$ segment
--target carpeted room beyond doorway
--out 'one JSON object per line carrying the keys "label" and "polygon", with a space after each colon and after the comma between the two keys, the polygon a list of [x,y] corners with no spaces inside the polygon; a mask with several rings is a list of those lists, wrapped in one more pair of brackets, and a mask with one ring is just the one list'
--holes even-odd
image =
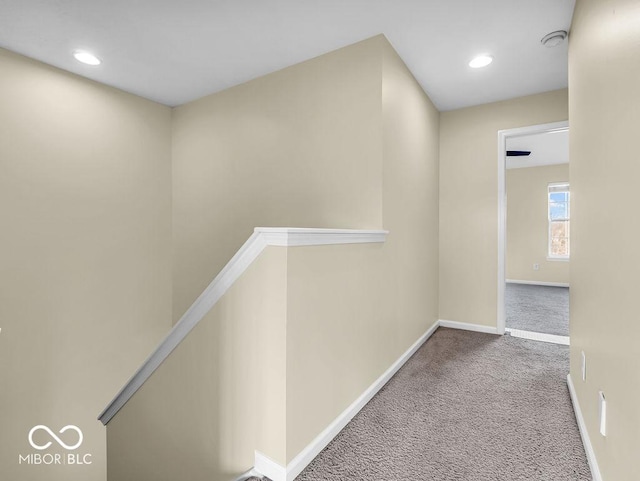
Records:
{"label": "carpeted room beyond doorway", "polygon": [[590,480],[591,476],[575,419],[566,383],[566,375],[569,369],[569,347],[503,336],[440,328],[308,467],[297,477],[297,481],[377,480],[412,481],[420,480],[457,481],[539,480],[552,481]]}
{"label": "carpeted room beyond doorway", "polygon": [[515,329],[549,334],[563,336],[569,336],[569,288],[534,285],[507,283],[505,293],[506,327]]}

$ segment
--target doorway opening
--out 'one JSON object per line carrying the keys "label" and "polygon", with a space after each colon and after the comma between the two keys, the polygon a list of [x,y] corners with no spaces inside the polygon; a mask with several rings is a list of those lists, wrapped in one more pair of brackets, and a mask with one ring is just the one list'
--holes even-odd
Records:
{"label": "doorway opening", "polygon": [[569,344],[570,184],[568,168],[568,121],[498,131],[498,333],[540,341]]}

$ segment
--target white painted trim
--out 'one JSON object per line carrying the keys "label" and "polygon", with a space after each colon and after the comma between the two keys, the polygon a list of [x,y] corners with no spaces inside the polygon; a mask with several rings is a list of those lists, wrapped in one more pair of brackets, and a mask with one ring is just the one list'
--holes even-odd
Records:
{"label": "white painted trim", "polygon": [[587,458],[589,466],[591,470],[593,481],[602,481],[602,479],[595,454],[579,403],[570,373],[567,376],[567,383],[575,415]]}
{"label": "white painted trim", "polygon": [[505,334],[503,333],[499,333],[496,327],[460,322],[456,321],[444,320],[440,319],[438,322],[440,327],[450,328],[478,332],[492,334]]}
{"label": "white painted trim", "polygon": [[547,261],[556,262],[570,262],[570,257],[553,257],[547,256],[546,259]]}
{"label": "white painted trim", "polygon": [[304,228],[262,228],[258,227],[249,238],[174,326],[152,354],[146,360],[98,417],[101,422],[106,425],[169,355],[246,270],[267,246],[298,246],[364,243],[379,243],[385,241],[388,231],[380,230],[320,229]]}
{"label": "white painted trim", "polygon": [[288,464],[286,470],[286,478],[272,479],[274,481],[293,481],[303,470],[329,443],[373,397],[409,359],[431,336],[439,326],[439,322],[437,321],[403,354],[365,391]]}
{"label": "white painted trim", "polygon": [[510,279],[506,279],[506,283],[516,284],[531,285],[545,286],[556,287],[570,287],[569,283],[548,282],[540,281],[516,280]]}
{"label": "white painted trim", "polygon": [[504,281],[506,276],[506,225],[507,221],[506,194],[506,136],[505,131],[498,131],[498,190],[497,194],[498,198],[498,206],[497,217],[498,221],[497,254],[497,276],[498,280],[497,289],[497,321],[496,325],[497,333],[503,335],[506,327],[505,296],[506,285]]}
{"label": "white painted trim", "polygon": [[287,469],[279,464],[275,461],[262,453],[256,450],[255,453],[254,469],[262,475],[268,478],[272,481],[286,481],[287,477]]}
{"label": "white painted trim", "polygon": [[510,334],[513,337],[531,340],[551,343],[570,346],[570,340],[569,336],[557,335],[532,331],[522,330],[510,328],[506,328],[506,332]]}
{"label": "white painted trim", "polygon": [[253,232],[263,235],[268,245],[293,247],[298,246],[342,244],[363,243],[380,243],[385,242],[388,231],[380,230],[360,230],[326,229],[290,228],[272,228],[258,227]]}
{"label": "white painted trim", "polygon": [[498,169],[497,176],[498,181],[497,192],[498,235],[497,252],[498,250],[497,269],[497,333],[504,334],[506,326],[505,305],[506,251],[506,139],[539,133],[568,130],[569,126],[568,121],[557,122],[498,131],[498,161],[497,165]]}

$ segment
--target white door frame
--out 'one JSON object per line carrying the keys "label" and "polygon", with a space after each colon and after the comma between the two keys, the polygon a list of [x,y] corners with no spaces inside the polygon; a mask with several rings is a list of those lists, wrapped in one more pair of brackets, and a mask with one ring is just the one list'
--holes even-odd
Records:
{"label": "white door frame", "polygon": [[498,250],[498,257],[497,324],[497,330],[500,335],[505,334],[505,313],[506,251],[506,139],[511,138],[524,136],[541,133],[564,131],[569,129],[569,125],[568,121],[557,122],[503,130],[498,131]]}

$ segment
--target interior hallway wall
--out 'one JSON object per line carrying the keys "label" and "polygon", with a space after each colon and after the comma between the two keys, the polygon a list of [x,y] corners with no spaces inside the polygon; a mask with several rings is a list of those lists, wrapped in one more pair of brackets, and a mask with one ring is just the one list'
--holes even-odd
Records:
{"label": "interior hallway wall", "polygon": [[497,197],[498,153],[497,131],[501,130],[566,120],[568,116],[568,93],[566,89],[441,113],[440,118],[440,172],[439,225],[440,233],[439,286],[439,314],[441,319],[497,327],[497,258],[498,201]]}
{"label": "interior hallway wall", "polygon": [[[380,35],[175,109],[173,118],[174,232],[174,322],[180,316],[244,242],[255,226],[286,226],[390,229],[390,236],[381,251],[364,249],[372,259],[364,278],[361,265],[347,260],[338,265],[326,259],[310,274],[314,261],[311,248],[293,249],[289,257],[289,275],[307,279],[304,286],[290,282],[287,317],[287,463],[349,405],[436,321],[438,297],[438,193],[439,113],[384,36]],[[339,283],[332,272],[360,280],[351,284]],[[348,301],[334,295],[336,284],[351,294]]]}
{"label": "interior hallway wall", "polygon": [[265,249],[198,324],[108,424],[108,473],[110,481],[230,481],[253,466],[255,449],[284,465],[286,455],[285,336],[287,299],[287,248],[270,246]]}
{"label": "interior hallway wall", "polygon": [[438,143],[439,113],[387,40],[381,36],[368,41],[377,47],[382,92],[377,100],[378,116],[382,118],[382,141],[383,165],[381,182],[383,227],[390,232],[384,245],[357,246],[313,247],[290,249],[288,260],[289,291],[287,313],[287,462],[289,462],[397,360],[437,319],[438,285]]}
{"label": "interior hallway wall", "polygon": [[[640,283],[640,251],[638,244],[640,229],[638,180],[640,176],[637,141],[640,117],[640,3],[636,0],[579,0],[576,6],[569,44],[570,132],[570,167],[572,198],[571,334],[571,375],[604,481],[634,481],[640,479],[638,456],[640,441],[640,363],[638,307],[638,287]],[[607,402],[607,436],[599,435],[598,391],[604,391]],[[581,381],[581,351],[587,357],[587,381]]]}
{"label": "interior hallway wall", "polygon": [[[548,260],[548,184],[569,181],[569,164],[553,165],[511,169],[506,170],[507,212],[506,279],[539,282],[562,283],[569,284],[570,260]],[[539,264],[539,270],[533,270],[533,263]]]}
{"label": "interior hallway wall", "polygon": [[178,320],[181,316],[250,235],[256,226],[275,226],[349,228],[382,228],[382,147],[380,101],[382,88],[379,37],[375,37],[198,100],[174,109],[173,119],[174,320]]}
{"label": "interior hallway wall", "polygon": [[[104,481],[106,477],[106,431],[96,417],[171,325],[171,224],[170,109],[0,49],[0,220],[0,329],[0,479],[27,481]],[[19,454],[68,454],[42,430],[33,437],[38,444],[53,443],[46,451],[37,451],[28,444],[29,429],[42,423],[56,433],[67,424],[77,425],[84,433],[84,442],[73,454],[91,454],[92,465],[30,465],[19,462]],[[70,445],[78,439],[71,431],[59,436]]]}
{"label": "interior hallway wall", "polygon": [[437,319],[438,293],[439,233],[438,229],[439,203],[439,142],[440,114],[422,88],[390,44],[385,40],[383,44],[383,79],[382,102],[383,126],[383,225],[390,233],[386,246],[389,268],[385,274],[390,280],[390,295],[393,300],[394,309],[391,313],[396,339],[405,350]]}

